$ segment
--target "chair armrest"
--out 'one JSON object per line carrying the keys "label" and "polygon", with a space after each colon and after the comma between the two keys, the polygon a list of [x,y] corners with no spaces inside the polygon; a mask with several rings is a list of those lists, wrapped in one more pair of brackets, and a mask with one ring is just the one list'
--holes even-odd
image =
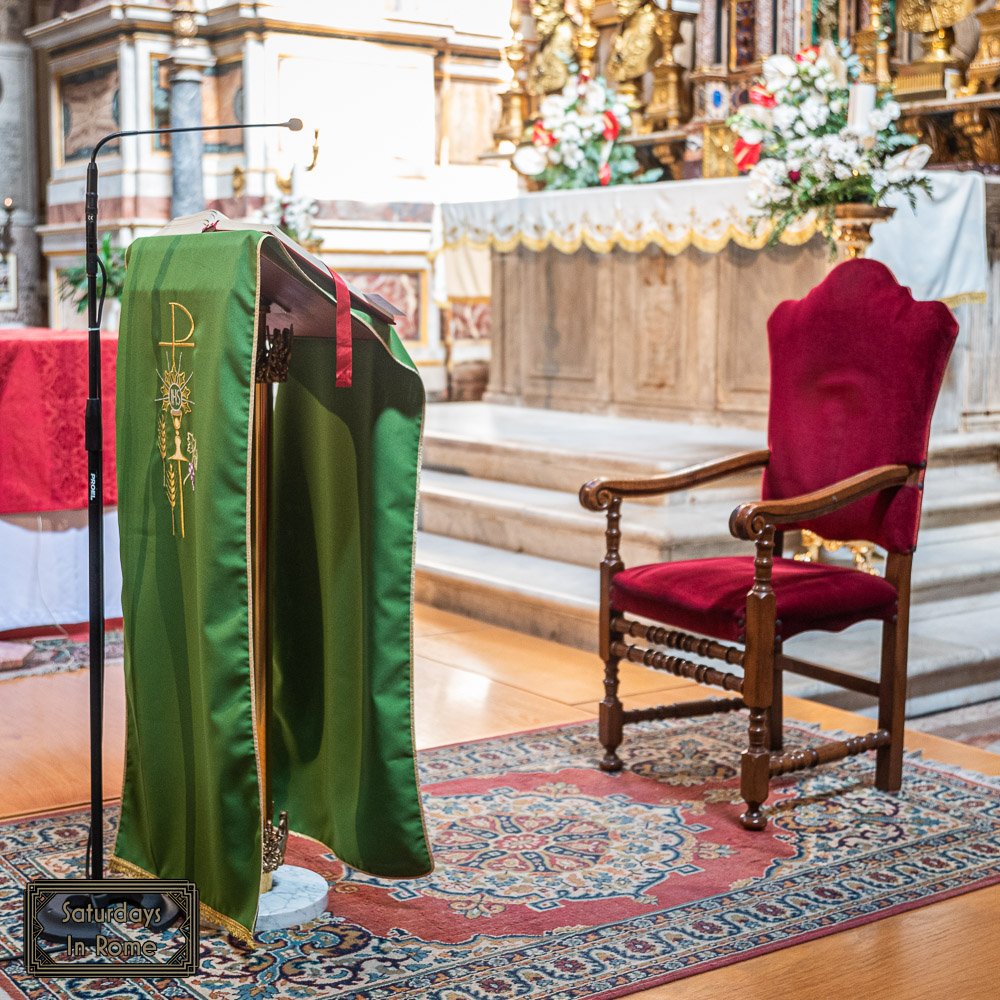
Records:
{"label": "chair armrest", "polygon": [[868,495],[890,488],[904,485],[918,474],[920,470],[906,465],[887,465],[868,470],[816,491],[791,498],[755,501],[736,507],[730,518],[730,532],[734,537],[749,540],[758,539],[768,527],[775,527],[832,512]]}
{"label": "chair armrest", "polygon": [[599,478],[582,485],[579,494],[581,505],[589,510],[598,511],[607,510],[613,498],[646,497],[670,493],[702,484],[748,469],[766,465],[769,459],[769,450],[763,449],[757,451],[741,453],[674,472],[645,479],[621,480]]}

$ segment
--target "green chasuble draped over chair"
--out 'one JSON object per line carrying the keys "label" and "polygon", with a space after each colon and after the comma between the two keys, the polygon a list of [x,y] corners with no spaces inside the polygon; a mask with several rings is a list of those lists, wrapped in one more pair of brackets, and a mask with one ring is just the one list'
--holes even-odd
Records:
{"label": "green chasuble draped over chair", "polygon": [[[255,923],[262,869],[261,754],[255,733],[250,554],[251,475],[255,366],[262,300],[262,262],[275,263],[331,302],[333,297],[308,279],[274,237],[247,231],[138,239],[130,249],[117,368],[117,444],[128,726],[121,818],[112,869],[196,881],[207,916],[245,938]],[[355,308],[353,315],[353,385],[337,388],[335,340],[293,337],[288,381],[278,386],[273,426],[269,548],[273,691],[266,758],[275,810],[287,809],[291,830],[323,842],[346,864],[382,877],[414,877],[432,869],[417,784],[411,722],[411,627],[414,518],[424,398],[421,380],[392,328]]]}

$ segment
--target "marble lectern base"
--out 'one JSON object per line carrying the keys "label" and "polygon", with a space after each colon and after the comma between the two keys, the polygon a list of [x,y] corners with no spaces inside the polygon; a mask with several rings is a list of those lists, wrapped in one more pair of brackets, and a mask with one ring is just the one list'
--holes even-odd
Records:
{"label": "marble lectern base", "polygon": [[303,924],[317,918],[326,912],[329,887],[325,879],[313,871],[293,865],[282,865],[273,873],[272,889],[261,895],[255,927],[255,932],[283,929]]}

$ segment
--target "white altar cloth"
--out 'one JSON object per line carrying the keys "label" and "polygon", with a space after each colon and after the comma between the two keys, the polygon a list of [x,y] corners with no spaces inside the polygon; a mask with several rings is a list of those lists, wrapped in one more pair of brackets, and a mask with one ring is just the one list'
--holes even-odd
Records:
{"label": "white altar cloth", "polygon": [[[467,255],[490,251],[509,252],[520,246],[538,252],[550,246],[567,254],[585,247],[598,254],[618,249],[638,253],[653,245],[673,256],[693,247],[706,253],[719,253],[731,242],[750,249],[764,249],[770,236],[770,225],[762,222],[754,231],[753,218],[746,201],[746,177],[665,182],[567,191],[531,193],[507,200],[443,204],[441,208],[441,238],[447,287],[452,291],[452,273],[461,276],[462,294],[489,295],[489,288],[468,289],[469,276],[487,273],[469,262]],[[920,192],[916,214],[902,198],[894,218],[873,228],[874,241],[868,256],[885,262],[918,299],[939,299],[951,304],[985,300],[988,282],[985,218],[985,178],[979,173],[928,171],[934,192],[929,196]],[[801,246],[818,231],[811,215],[789,227],[782,236],[783,243]]]}
{"label": "white altar cloth", "polygon": [[[0,516],[0,549],[6,570],[0,577],[0,632],[25,628],[77,624],[89,619],[89,589],[87,521],[86,510],[41,514],[17,514]],[[104,516],[105,581],[105,614],[108,619],[121,617],[121,577],[117,512],[116,508],[106,508]]]}

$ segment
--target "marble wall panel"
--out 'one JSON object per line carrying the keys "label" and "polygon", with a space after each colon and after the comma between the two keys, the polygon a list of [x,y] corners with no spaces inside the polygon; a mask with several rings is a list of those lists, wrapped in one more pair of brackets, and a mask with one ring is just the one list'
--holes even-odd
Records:
{"label": "marble wall panel", "polygon": [[350,283],[362,291],[378,294],[404,314],[396,320],[396,330],[401,339],[409,345],[425,342],[427,325],[425,288],[426,282],[426,271],[357,271],[346,269],[342,272]]}
{"label": "marble wall panel", "polygon": [[779,247],[756,253],[732,245],[719,255],[690,250],[674,258],[652,248],[639,255],[619,251],[599,256],[584,249],[566,256],[553,249],[537,254],[524,249],[493,256],[493,332],[489,400],[555,409],[612,412],[657,418],[764,425],[767,410],[769,374],[765,322],[777,301],[803,295],[823,278],[829,263],[827,248],[818,238],[803,247]]}
{"label": "marble wall panel", "polygon": [[[454,79],[448,84],[447,110],[448,161],[453,164],[479,165],[481,155],[492,151],[494,143],[493,133],[498,124],[500,108],[497,84],[492,81]],[[439,120],[445,121],[445,115],[439,115]]]}
{"label": "marble wall panel", "polygon": [[[119,71],[117,63],[110,63],[62,75],[59,84],[61,118],[62,154],[64,162],[87,160],[98,140],[107,134],[120,129],[119,89]],[[119,151],[119,141],[115,140],[104,146],[102,152],[113,153]]]}
{"label": "marble wall panel", "polygon": [[489,342],[492,332],[492,311],[491,302],[488,297],[471,297],[466,299],[451,298],[451,336],[453,341]]}
{"label": "marble wall panel", "polygon": [[671,257],[652,247],[637,256],[619,250],[614,252],[614,276],[613,399],[620,408],[652,407],[682,411],[712,405],[714,397],[715,353],[700,332],[706,328],[715,329],[714,287],[717,279],[717,266],[712,256],[695,251]]}
{"label": "marble wall panel", "polygon": [[524,392],[528,405],[549,405],[558,401],[562,407],[572,409],[588,408],[609,399],[611,378],[611,336],[614,324],[612,304],[612,258],[583,249],[570,256],[551,249],[537,255],[521,250],[517,257],[535,256],[540,266],[530,281],[526,272],[521,273],[521,343],[524,368]]}
{"label": "marble wall panel", "polygon": [[767,317],[778,303],[788,298],[800,298],[824,278],[830,266],[829,253],[823,240],[815,238],[803,247],[776,246],[762,253],[730,244],[720,255],[720,278],[717,291],[719,312],[717,337],[719,364],[716,391],[716,404],[719,410],[766,415],[769,391],[769,369],[766,334]]}

